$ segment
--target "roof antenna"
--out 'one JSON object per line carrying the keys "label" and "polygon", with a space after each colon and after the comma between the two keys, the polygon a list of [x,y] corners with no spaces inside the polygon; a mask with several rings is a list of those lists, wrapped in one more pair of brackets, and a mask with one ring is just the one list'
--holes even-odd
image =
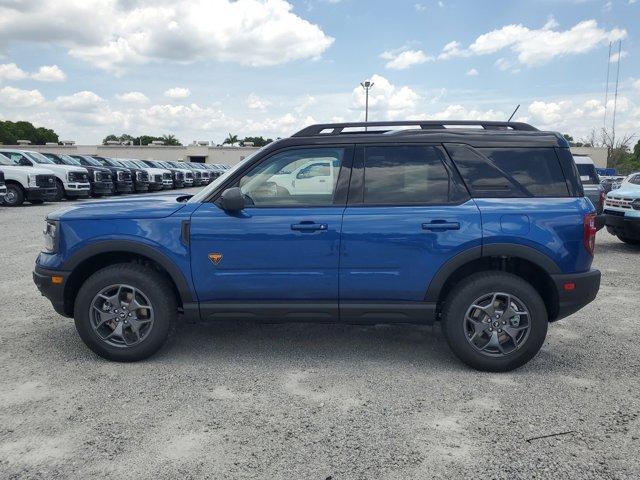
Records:
{"label": "roof antenna", "polygon": [[511,115],[507,121],[508,124],[512,119],[520,107],[520,104],[518,104]]}

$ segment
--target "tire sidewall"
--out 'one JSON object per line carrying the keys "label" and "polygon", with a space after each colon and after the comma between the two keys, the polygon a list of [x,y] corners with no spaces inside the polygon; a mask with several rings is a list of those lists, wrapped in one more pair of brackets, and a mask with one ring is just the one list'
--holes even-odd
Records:
{"label": "tire sidewall", "polygon": [[[536,355],[542,346],[546,337],[548,325],[548,316],[544,302],[536,290],[528,283],[518,276],[501,272],[474,275],[457,285],[447,300],[443,314],[443,329],[447,340],[454,353],[465,363],[473,368],[489,371],[508,371],[523,365]],[[514,352],[500,357],[488,357],[475,350],[467,340],[464,324],[464,320],[467,310],[476,299],[482,296],[494,292],[509,293],[519,298],[524,304],[530,315],[531,325],[529,335],[524,344]]]}
{"label": "tire sidewall", "polygon": [[65,191],[64,186],[61,180],[57,179],[56,180],[56,192],[55,196],[54,201],[61,201],[65,196]]}
{"label": "tire sidewall", "polygon": [[[9,207],[13,207],[20,206],[24,201],[24,194],[21,189],[21,188],[16,185],[12,184],[6,184],[7,191],[7,195],[3,196],[3,204]],[[15,200],[12,204],[7,201],[7,196],[11,190],[15,195]]]}
{"label": "tire sidewall", "polygon": [[[76,298],[74,309],[74,318],[77,331],[83,341],[89,348],[99,355],[110,360],[121,361],[137,361],[148,357],[157,351],[165,342],[173,325],[177,312],[177,307],[172,293],[168,288],[165,281],[155,271],[143,267],[137,268],[129,268],[125,265],[118,265],[98,271],[85,281]],[[89,313],[94,296],[104,288],[114,284],[127,284],[139,289],[149,299],[154,311],[154,322],[151,330],[146,338],[140,343],[131,347],[114,347],[101,340],[92,327]]]}

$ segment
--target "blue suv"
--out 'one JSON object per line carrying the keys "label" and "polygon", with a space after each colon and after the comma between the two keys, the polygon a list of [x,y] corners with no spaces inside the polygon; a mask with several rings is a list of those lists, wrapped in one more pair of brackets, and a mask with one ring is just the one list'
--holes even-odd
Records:
{"label": "blue suv", "polygon": [[195,195],[165,195],[98,201],[54,212],[46,218],[45,248],[37,258],[33,281],[61,315],[74,318],[79,336],[97,354],[115,361],[135,361],[150,356],[163,345],[180,315],[187,321],[241,320],[367,323],[440,323],[450,348],[464,362],[479,370],[504,371],[523,365],[541,349],[550,323],[576,312],[596,297],[601,272],[591,269],[596,231],[594,205],[584,197],[580,178],[566,140],[558,133],[539,131],[526,123],[413,121],[313,125],[261,149]]}

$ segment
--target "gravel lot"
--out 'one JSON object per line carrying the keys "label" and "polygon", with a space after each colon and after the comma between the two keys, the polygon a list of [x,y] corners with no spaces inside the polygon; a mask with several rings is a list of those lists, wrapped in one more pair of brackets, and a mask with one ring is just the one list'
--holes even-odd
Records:
{"label": "gravel lot", "polygon": [[597,300],[577,314],[552,325],[546,343],[539,355],[525,367],[507,374],[478,373],[463,366],[450,354],[438,327],[384,326],[226,324],[182,327],[171,343],[152,359],[138,364],[115,364],[100,359],[81,343],[71,320],[58,316],[33,285],[30,272],[40,247],[43,218],[56,204],[8,209],[0,206],[0,303],[0,463],[0,478],[251,478],[268,479],[549,478],[637,478],[640,474],[640,348],[637,332],[640,316],[640,253],[603,231],[598,234],[596,265],[603,273],[603,283]]}

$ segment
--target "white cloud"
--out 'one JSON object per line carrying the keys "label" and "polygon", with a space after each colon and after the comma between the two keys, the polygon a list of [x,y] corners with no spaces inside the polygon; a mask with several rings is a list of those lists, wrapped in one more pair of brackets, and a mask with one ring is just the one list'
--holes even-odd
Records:
{"label": "white cloud", "polygon": [[479,74],[478,70],[474,68],[470,68],[466,73],[467,76],[478,76]]}
{"label": "white cloud", "polygon": [[15,63],[11,63],[7,64],[0,64],[0,80],[18,80],[26,78],[28,74],[17,66]]}
{"label": "white cloud", "polygon": [[307,95],[295,108],[296,113],[300,113],[306,110],[317,103],[317,101],[315,97],[310,95]]}
{"label": "white cloud", "polygon": [[480,110],[472,108],[470,109],[458,104],[448,105],[444,110],[424,116],[427,119],[458,120],[503,120],[506,118],[503,112],[491,109],[487,110]]}
{"label": "white cloud", "polygon": [[385,51],[379,56],[383,59],[388,60],[385,66],[389,69],[399,70],[403,70],[415,65],[422,64],[429,61],[433,61],[434,58],[425,54],[422,50],[403,50],[399,51]]}
{"label": "white cloud", "polygon": [[150,100],[144,93],[136,91],[132,91],[116,95],[116,99],[124,103],[133,104],[139,104],[146,103]]}
{"label": "white cloud", "polygon": [[499,70],[504,71],[508,70],[511,66],[511,62],[504,58],[498,58],[494,63],[494,64]]}
{"label": "white cloud", "polygon": [[219,0],[215,2],[208,0],[82,0],[58,0],[50,1],[2,2],[0,18],[0,46],[19,41],[35,42],[58,45],[68,49],[70,54],[103,69],[120,73],[130,64],[140,64],[156,60],[171,60],[181,62],[190,62],[203,59],[237,63],[250,66],[277,65],[297,60],[319,58],[334,41],[317,26],[292,12],[293,6],[285,0]]}
{"label": "white cloud", "polygon": [[623,50],[619,52],[621,53],[615,52],[614,54],[613,52],[610,58],[610,63],[617,63],[620,58],[624,58],[628,56],[628,52],[624,50]]}
{"label": "white cloud", "polygon": [[601,45],[624,38],[628,35],[625,30],[615,28],[609,31],[600,28],[595,20],[582,21],[569,29],[564,31],[556,31],[557,21],[550,19],[541,29],[531,29],[520,24],[511,24],[478,36],[467,48],[462,48],[459,42],[454,41],[445,45],[442,52],[439,56],[440,59],[476,55],[484,55],[496,53],[505,49],[509,49],[515,53],[520,63],[529,66],[541,65],[557,57],[586,53]]}
{"label": "white cloud", "polygon": [[55,99],[54,103],[56,107],[62,110],[81,112],[89,112],[94,111],[106,105],[106,100],[95,93],[90,91],[80,91],[68,96],[60,96]]}
{"label": "white cloud", "polygon": [[633,85],[635,89],[636,89],[639,94],[640,92],[640,79],[638,79],[634,81]]}
{"label": "white cloud", "polygon": [[415,3],[414,5],[414,9],[419,12],[423,12],[428,10],[428,6],[422,3]]}
{"label": "white cloud", "polygon": [[35,80],[47,82],[52,82],[65,81],[67,77],[65,73],[56,65],[52,65],[48,66],[41,66],[38,71],[32,74],[31,78]]}
{"label": "white cloud", "polygon": [[263,110],[267,108],[272,103],[265,99],[264,99],[253,93],[251,93],[244,102],[246,106],[251,109]]}
{"label": "white cloud", "polygon": [[183,99],[189,97],[191,93],[189,89],[187,88],[179,87],[175,87],[165,91],[164,94],[166,97],[176,99]]}
{"label": "white cloud", "polygon": [[16,108],[25,108],[37,106],[43,104],[45,100],[41,93],[37,90],[25,90],[7,86],[0,89],[0,106]]}
{"label": "white cloud", "polygon": [[[369,109],[370,113],[369,117],[376,116],[381,120],[388,120],[401,118],[414,114],[417,104],[421,97],[412,89],[407,86],[398,87],[392,84],[385,78],[379,75],[375,74],[370,79],[374,84],[369,93]],[[356,109],[362,112],[361,115],[364,116],[365,100],[365,92],[361,86],[356,86],[352,92],[352,109]]]}

